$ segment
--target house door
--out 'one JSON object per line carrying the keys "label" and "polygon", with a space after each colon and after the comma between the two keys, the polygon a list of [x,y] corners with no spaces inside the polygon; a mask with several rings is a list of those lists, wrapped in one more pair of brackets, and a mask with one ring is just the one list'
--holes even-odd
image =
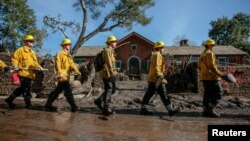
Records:
{"label": "house door", "polygon": [[139,75],[140,73],[140,61],[138,57],[131,57],[130,59],[129,57],[128,64],[128,70],[129,74],[134,75]]}

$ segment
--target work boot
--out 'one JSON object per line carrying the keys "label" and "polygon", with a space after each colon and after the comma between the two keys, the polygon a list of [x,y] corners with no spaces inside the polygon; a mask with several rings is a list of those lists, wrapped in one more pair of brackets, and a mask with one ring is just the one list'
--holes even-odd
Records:
{"label": "work boot", "polygon": [[220,117],[220,114],[216,112],[214,108],[213,109],[211,108],[204,108],[203,115],[205,117],[216,117],[214,118],[219,117]]}
{"label": "work boot", "polygon": [[32,104],[31,105],[31,101],[30,98],[26,98],[24,99],[26,106],[25,105],[26,109],[33,109],[34,108]]}
{"label": "work boot", "polygon": [[203,114],[204,117],[214,117],[217,118],[215,117],[220,117],[220,114],[215,111],[216,104],[210,103],[209,102],[208,107],[205,107]]}
{"label": "work boot", "polygon": [[151,112],[148,110],[148,106],[147,105],[143,105],[140,110],[140,115],[153,115],[153,112]]}
{"label": "work boot", "polygon": [[57,107],[53,106],[45,106],[45,110],[48,111],[52,111],[50,112],[54,111],[57,111]]}
{"label": "work boot", "polygon": [[45,110],[48,111],[52,111],[50,112],[57,111],[57,107],[53,106],[52,105],[53,101],[54,103],[54,99],[55,101],[57,97],[53,94],[50,94],[47,101],[45,105]]}
{"label": "work boot", "polygon": [[172,116],[177,113],[180,112],[180,107],[173,108],[172,104],[170,104],[166,106],[166,108],[168,111],[169,116]]}
{"label": "work boot", "polygon": [[80,108],[76,106],[72,107],[71,108],[71,112],[79,112],[80,110]]}
{"label": "work boot", "polygon": [[215,117],[220,117],[220,114],[215,111],[215,108],[213,108],[212,111],[212,116]]}
{"label": "work boot", "polygon": [[103,110],[103,103],[102,99],[98,98],[99,99],[94,100],[94,104],[101,110]]}
{"label": "work boot", "polygon": [[115,110],[114,112],[113,110],[109,108],[109,102],[105,103],[104,102],[104,106],[102,114],[105,115],[111,115],[115,114]]}
{"label": "work boot", "polygon": [[6,99],[5,100],[5,101],[8,105],[10,109],[14,109],[16,106],[13,102],[13,100],[17,97],[12,94]]}
{"label": "work boot", "polygon": [[115,113],[116,112],[110,109],[107,110],[105,110],[101,113],[104,115],[114,115]]}

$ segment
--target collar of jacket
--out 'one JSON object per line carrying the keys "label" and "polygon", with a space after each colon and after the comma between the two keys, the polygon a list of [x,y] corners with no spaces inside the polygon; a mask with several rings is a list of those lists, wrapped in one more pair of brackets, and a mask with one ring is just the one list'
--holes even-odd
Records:
{"label": "collar of jacket", "polygon": [[23,46],[23,50],[26,52],[31,52],[33,50],[29,47],[25,46]]}
{"label": "collar of jacket", "polygon": [[205,52],[213,52],[213,50],[209,49],[205,49]]}
{"label": "collar of jacket", "polygon": [[70,57],[71,56],[67,50],[63,49],[62,48],[62,52],[65,56],[66,55]]}
{"label": "collar of jacket", "polygon": [[159,52],[161,51],[153,51],[153,54],[158,54],[163,55]]}
{"label": "collar of jacket", "polygon": [[105,48],[109,50],[114,50],[114,48],[110,47]]}

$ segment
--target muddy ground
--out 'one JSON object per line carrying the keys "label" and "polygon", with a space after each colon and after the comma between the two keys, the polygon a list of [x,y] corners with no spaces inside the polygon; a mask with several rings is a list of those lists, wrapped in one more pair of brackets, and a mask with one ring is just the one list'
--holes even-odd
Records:
{"label": "muddy ground", "polygon": [[198,94],[186,93],[170,94],[172,101],[182,107],[182,111],[173,117],[169,117],[158,95],[152,101],[152,106],[153,116],[143,116],[139,114],[140,103],[147,87],[147,83],[140,81],[121,81],[117,83],[118,91],[112,97],[112,106],[117,114],[109,117],[103,117],[93,103],[93,101],[98,95],[81,98],[81,95],[76,95],[76,102],[81,108],[80,113],[70,113],[70,107],[63,96],[54,102],[54,106],[58,107],[58,112],[46,112],[43,107],[47,99],[33,98],[32,102],[35,108],[31,110],[24,109],[24,100],[20,97],[15,100],[17,108],[13,110],[9,110],[4,100],[5,97],[0,97],[0,141],[86,141],[111,141],[124,140],[149,141],[153,140],[162,141],[166,140],[171,141],[207,141],[207,125],[216,124],[224,125],[231,124],[250,125],[250,98],[239,96],[224,96],[222,101],[216,110],[222,114],[220,118],[206,118],[202,117],[202,95]]}

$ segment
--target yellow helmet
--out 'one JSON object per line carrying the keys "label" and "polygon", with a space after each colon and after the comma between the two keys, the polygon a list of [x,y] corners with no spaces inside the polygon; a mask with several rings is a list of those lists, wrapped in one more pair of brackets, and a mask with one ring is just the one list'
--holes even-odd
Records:
{"label": "yellow helmet", "polygon": [[164,43],[163,41],[157,41],[154,46],[154,49],[161,48],[163,48],[165,44]]}
{"label": "yellow helmet", "polygon": [[34,41],[34,37],[31,35],[26,35],[23,40],[24,41]]}
{"label": "yellow helmet", "polygon": [[72,44],[70,39],[68,38],[66,38],[61,41],[61,45],[71,45]]}
{"label": "yellow helmet", "polygon": [[210,39],[206,40],[204,44],[205,46],[208,45],[215,45],[215,41],[213,39]]}
{"label": "yellow helmet", "polygon": [[115,36],[112,35],[108,37],[106,41],[106,43],[112,42],[116,42],[117,40]]}

